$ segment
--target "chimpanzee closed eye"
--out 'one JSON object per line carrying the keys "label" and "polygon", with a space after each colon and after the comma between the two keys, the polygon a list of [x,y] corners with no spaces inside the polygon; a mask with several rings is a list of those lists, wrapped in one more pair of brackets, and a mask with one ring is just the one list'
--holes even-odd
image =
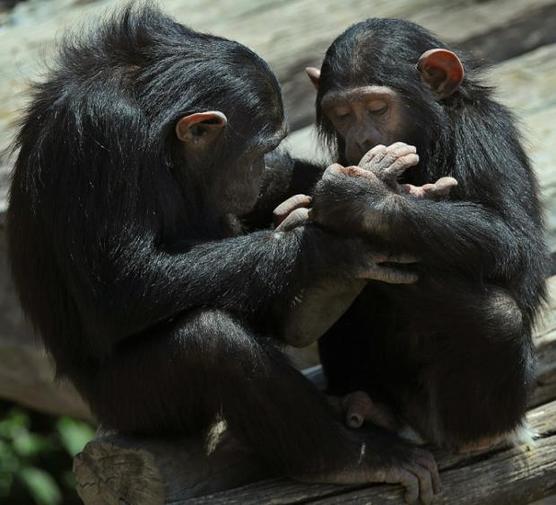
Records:
{"label": "chimpanzee closed eye", "polygon": [[282,100],[276,78],[261,59],[240,43],[193,31],[153,9],[128,7],[84,37],[67,40],[51,73],[36,88],[18,134],[19,154],[15,165],[8,214],[8,237],[11,268],[21,303],[56,362],[58,374],[72,380],[104,426],[133,434],[200,434],[222,415],[231,431],[273,470],[303,480],[326,482],[402,482],[408,489],[408,499],[429,501],[438,486],[437,468],[430,454],[376,428],[354,433],[344,427],[316,388],[291,366],[280,350],[280,326],[301,287],[331,279],[373,278],[375,249],[363,239],[338,236],[310,223],[283,231],[265,230],[244,234],[239,217],[252,209],[263,182],[265,154],[274,149],[285,134]]}

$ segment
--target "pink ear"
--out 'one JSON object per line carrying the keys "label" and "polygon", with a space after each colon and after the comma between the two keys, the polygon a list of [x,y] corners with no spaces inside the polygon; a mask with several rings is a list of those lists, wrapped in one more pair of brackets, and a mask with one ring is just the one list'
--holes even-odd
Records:
{"label": "pink ear", "polygon": [[305,70],[308,76],[316,89],[318,90],[319,86],[320,78],[321,71],[318,69],[314,67],[306,67]]}
{"label": "pink ear", "polygon": [[458,89],[464,78],[464,67],[457,55],[453,52],[446,49],[437,48],[429,50],[423,53],[419,59],[417,66],[423,80],[435,93],[439,98],[445,98],[451,95]]}
{"label": "pink ear", "polygon": [[217,111],[208,111],[206,112],[194,113],[180,118],[175,127],[176,135],[181,142],[186,142],[190,140],[192,127],[197,125],[202,127],[205,131],[214,130],[220,130],[226,126],[227,122],[227,118],[224,113]]}

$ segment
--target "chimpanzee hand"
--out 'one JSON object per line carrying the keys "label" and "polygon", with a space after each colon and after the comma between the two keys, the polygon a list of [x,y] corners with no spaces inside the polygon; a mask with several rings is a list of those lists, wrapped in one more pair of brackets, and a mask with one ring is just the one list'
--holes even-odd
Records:
{"label": "chimpanzee hand", "polygon": [[[365,267],[356,276],[356,278],[372,280],[372,279],[395,284],[404,284],[416,282],[417,278],[415,274],[406,270],[401,270],[388,266],[381,265],[387,263],[411,264],[417,261],[415,257],[407,255],[393,255],[376,250],[369,245],[367,251],[361,251],[368,260]],[[309,206],[313,200],[310,196],[299,194],[291,197],[275,208],[273,214],[276,227],[276,231],[288,231],[305,224],[309,223],[311,210]]]}
{"label": "chimpanzee hand", "polygon": [[389,146],[377,145],[365,154],[358,164],[359,167],[372,172],[389,187],[397,193],[406,193],[417,198],[423,198],[436,199],[448,196],[451,189],[457,185],[457,181],[451,177],[442,177],[434,183],[421,186],[416,186],[409,184],[400,185],[397,180],[407,169],[418,164],[419,158],[415,147],[402,142],[398,142]]}
{"label": "chimpanzee hand", "polygon": [[310,218],[322,226],[333,230],[339,233],[387,235],[391,226],[390,220],[396,216],[397,208],[406,194],[419,198],[438,198],[446,195],[457,183],[455,179],[447,177],[440,179],[435,183],[419,187],[398,184],[397,179],[405,170],[419,161],[413,147],[400,143],[388,147],[378,146],[365,155],[361,161],[364,168],[357,166],[344,167],[338,164],[329,166],[316,186],[312,203],[312,208],[309,214]]}
{"label": "chimpanzee hand", "polygon": [[[364,240],[343,238],[330,234],[330,241],[340,240],[350,244],[342,254],[347,254],[347,250],[358,256],[343,277],[325,278],[311,285],[303,287],[296,295],[288,312],[284,317],[283,340],[290,345],[297,347],[304,347],[314,342],[324,334],[342,315],[349,307],[365,286],[368,280],[379,280],[387,283],[400,284],[415,283],[419,277],[414,273],[391,265],[397,263],[415,263],[415,258],[402,255],[390,255],[378,251]],[[288,232],[309,222],[309,209],[312,199],[305,195],[294,195],[274,209],[274,220],[277,232]]]}
{"label": "chimpanzee hand", "polygon": [[274,209],[273,214],[273,219],[276,231],[288,231],[309,221],[309,206],[311,203],[312,199],[309,195],[298,194],[287,199]]}
{"label": "chimpanzee hand", "polygon": [[403,197],[395,190],[378,176],[377,172],[387,178],[388,172],[383,173],[376,170],[370,170],[354,166],[344,167],[339,164],[333,164],[326,169],[321,179],[316,185],[309,215],[312,220],[325,228],[341,234],[352,235],[364,235],[370,233],[385,234],[390,227],[385,217],[391,215],[396,205],[396,200]]}

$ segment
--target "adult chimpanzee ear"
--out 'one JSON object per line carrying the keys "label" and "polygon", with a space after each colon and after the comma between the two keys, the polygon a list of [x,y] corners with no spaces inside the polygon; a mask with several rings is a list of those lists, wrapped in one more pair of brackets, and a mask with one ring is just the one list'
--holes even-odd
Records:
{"label": "adult chimpanzee ear", "polygon": [[423,80],[433,91],[439,98],[445,98],[453,94],[459,87],[464,77],[464,68],[462,63],[455,53],[446,49],[437,48],[429,50],[423,53],[419,59],[417,66]]}
{"label": "adult chimpanzee ear", "polygon": [[227,118],[221,111],[208,111],[206,112],[194,113],[183,117],[179,119],[175,127],[176,136],[181,141],[188,144],[200,146],[208,144],[218,137],[222,130],[227,124]]}
{"label": "adult chimpanzee ear", "polygon": [[319,86],[320,78],[321,71],[318,69],[314,67],[306,67],[305,70],[309,78],[313,84],[316,89],[318,90]]}

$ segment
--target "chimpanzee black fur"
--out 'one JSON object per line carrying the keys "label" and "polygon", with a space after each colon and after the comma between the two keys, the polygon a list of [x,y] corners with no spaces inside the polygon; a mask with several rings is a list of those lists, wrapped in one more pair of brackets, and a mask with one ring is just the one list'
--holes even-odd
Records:
{"label": "chimpanzee black fur", "polygon": [[[537,184],[510,112],[492,98],[492,91],[480,83],[478,65],[464,59],[466,77],[456,93],[440,101],[423,82],[416,65],[421,55],[428,49],[448,47],[423,28],[404,20],[370,19],[349,27],[328,49],[321,70],[317,101],[317,120],[320,133],[337,152],[339,162],[345,164],[344,143],[319,105],[326,92],[370,85],[388,86],[398,93],[410,119],[396,140],[415,145],[420,158],[419,166],[407,170],[400,182],[420,185],[450,175],[460,183],[447,200],[436,201],[397,195],[381,210],[388,232],[374,240],[384,240],[387,247],[418,256],[420,280],[415,286],[394,286],[371,282],[352,307],[320,341],[320,352],[331,393],[342,394],[361,389],[394,407],[396,412],[433,442],[455,448],[514,432],[521,427],[534,374],[531,328],[545,293],[547,262]],[[381,204],[363,195],[359,197],[346,186],[344,193],[352,198],[352,211],[346,208],[342,216]],[[334,189],[322,181],[318,183],[313,205],[323,207],[318,198]],[[341,187],[337,192],[338,199],[343,195]]]}
{"label": "chimpanzee black fur", "polygon": [[[13,177],[8,215],[8,233],[11,267],[21,302],[55,360],[59,375],[72,380],[104,426],[130,433],[189,434],[204,430],[221,415],[232,431],[274,470],[302,479],[336,482],[400,481],[430,497],[430,472],[437,472],[430,455],[376,429],[353,434],[343,427],[319,392],[289,364],[278,348],[278,321],[300,287],[324,276],[350,276],[364,267],[367,247],[362,240],[337,237],[312,224],[281,233],[269,231],[242,233],[236,216],[252,208],[259,189],[263,154],[274,149],[284,135],[282,102],[276,78],[260,58],[238,43],[191,30],[150,8],[127,8],[82,38],[67,40],[49,77],[36,87],[16,141],[19,152]],[[204,158],[188,158],[174,132],[178,119],[193,113],[215,110],[224,113],[228,124]]]}

